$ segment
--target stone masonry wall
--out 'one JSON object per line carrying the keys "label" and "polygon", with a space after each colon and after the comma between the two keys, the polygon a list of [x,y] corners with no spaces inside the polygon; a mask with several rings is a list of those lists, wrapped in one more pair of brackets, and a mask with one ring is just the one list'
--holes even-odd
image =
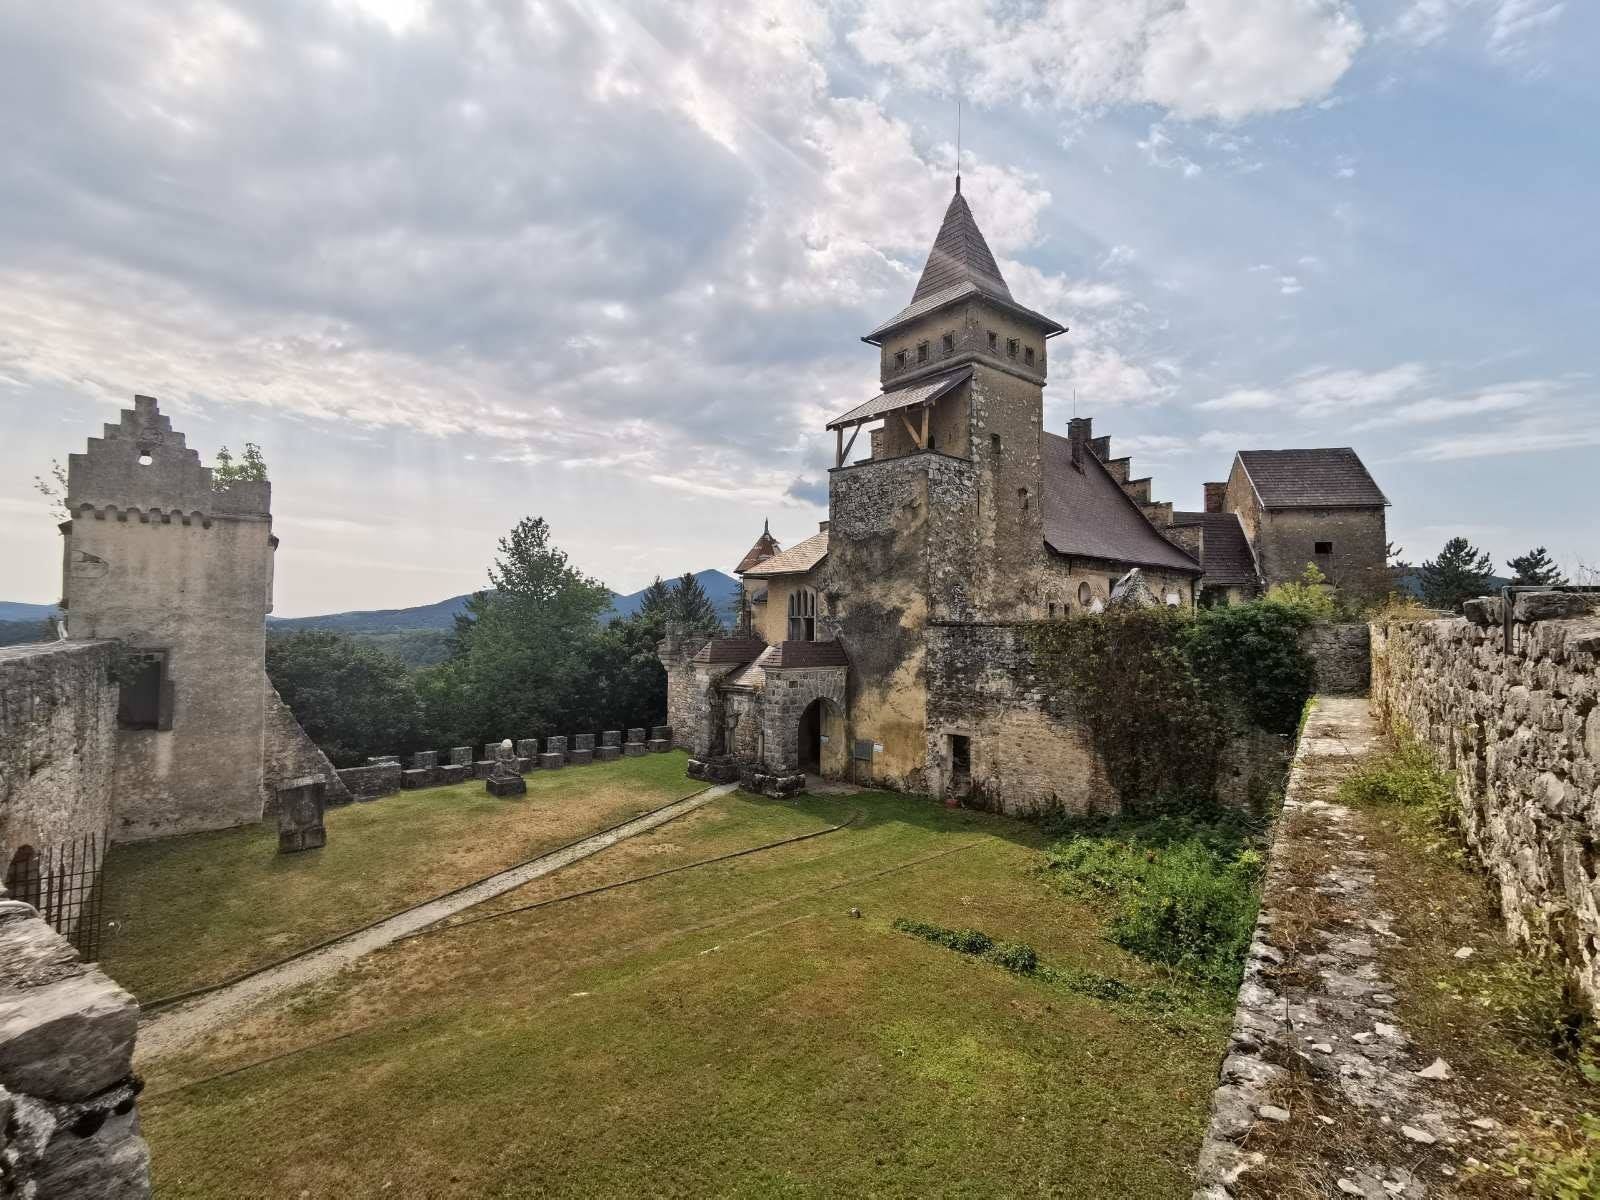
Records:
{"label": "stone masonry wall", "polygon": [[104,841],[112,823],[112,786],[118,689],[107,676],[114,649],[110,642],[57,642],[0,648],[0,878],[15,851],[26,845],[38,852],[93,832]]}
{"label": "stone masonry wall", "polygon": [[1468,844],[1499,886],[1502,915],[1511,934],[1534,945],[1547,943],[1562,959],[1593,1007],[1600,1011],[1600,890],[1596,848],[1600,841],[1600,615],[1591,615],[1600,602],[1571,594],[1531,594],[1518,599],[1510,653],[1504,648],[1499,599],[1470,602],[1468,617],[1374,623],[1372,705],[1385,727],[1407,726],[1455,776],[1460,817]]}
{"label": "stone masonry wall", "polygon": [[1316,673],[1315,691],[1322,694],[1358,695],[1367,693],[1371,675],[1371,640],[1369,627],[1364,624],[1318,624],[1305,631],[1301,639],[1301,646],[1314,661]]}
{"label": "stone masonry wall", "polygon": [[276,790],[291,780],[315,776],[326,782],[326,803],[336,805],[350,803],[353,797],[328,758],[311,740],[269,681],[266,688],[263,757],[264,813],[276,813]]}
{"label": "stone masonry wall", "polygon": [[139,1200],[150,1195],[148,1149],[141,1134],[135,1102],[141,1085],[131,1071],[138,1011],[136,1000],[96,968],[81,962],[69,944],[40,919],[30,905],[0,897],[0,1195],[51,1200]]}

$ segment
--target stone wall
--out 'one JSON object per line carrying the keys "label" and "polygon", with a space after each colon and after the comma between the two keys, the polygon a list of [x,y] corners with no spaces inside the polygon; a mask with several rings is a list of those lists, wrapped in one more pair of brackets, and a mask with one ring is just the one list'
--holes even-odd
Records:
{"label": "stone wall", "polygon": [[95,968],[80,962],[69,944],[22,902],[0,898],[0,1194],[19,1197],[136,1200],[149,1195],[149,1151],[141,1135],[135,1101],[141,1086],[131,1069],[139,1007],[133,997]]}
{"label": "stone wall", "polygon": [[370,800],[398,792],[401,786],[402,768],[397,760],[390,763],[375,764],[362,767],[339,769],[336,773],[341,785],[352,800],[361,801]]}
{"label": "stone wall", "polygon": [[1318,624],[1305,631],[1301,639],[1301,647],[1313,660],[1316,672],[1314,690],[1319,693],[1355,695],[1367,693],[1371,675],[1371,642],[1369,625],[1363,624]]}
{"label": "stone wall", "polygon": [[26,846],[40,852],[92,833],[98,836],[103,847],[112,822],[112,786],[118,689],[107,674],[115,648],[108,642],[58,642],[0,648],[0,878],[16,852]]}
{"label": "stone wall", "polygon": [[328,758],[308,736],[269,681],[266,686],[263,760],[264,812],[275,812],[277,790],[293,780],[315,775],[326,784],[325,803],[335,805],[350,803],[352,796]]}
{"label": "stone wall", "polygon": [[1372,704],[1381,722],[1390,729],[1406,726],[1454,773],[1460,819],[1470,848],[1498,885],[1503,916],[1510,934],[1533,945],[1547,944],[1556,951],[1591,1004],[1600,1011],[1600,910],[1597,906],[1596,830],[1600,830],[1600,615],[1592,615],[1600,602],[1572,594],[1531,594],[1517,600],[1510,650],[1504,648],[1499,599],[1470,602],[1467,617],[1412,621],[1391,620],[1373,624]]}

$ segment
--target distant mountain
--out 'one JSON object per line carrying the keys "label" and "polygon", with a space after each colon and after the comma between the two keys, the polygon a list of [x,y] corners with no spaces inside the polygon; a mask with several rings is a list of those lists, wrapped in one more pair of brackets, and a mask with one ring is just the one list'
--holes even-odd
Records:
{"label": "distant mountain", "polygon": [[59,607],[54,604],[34,604],[15,602],[0,602],[0,622],[27,621],[42,621],[59,613]]}
{"label": "distant mountain", "polygon": [[[1413,569],[1397,577],[1396,584],[1400,590],[1417,599],[1422,599],[1423,591],[1420,571]],[[1490,576],[1484,590],[1486,594],[1497,594],[1502,587],[1513,584],[1513,580],[1508,577]]]}
{"label": "distant mountain", "polygon": [[[454,616],[463,611],[470,595],[459,595],[433,604],[403,609],[368,610],[289,618],[268,617],[269,626],[276,631],[316,628],[348,633],[376,634],[420,630],[448,631],[453,628]],[[738,580],[719,570],[705,570],[694,576],[729,624],[737,612]],[[629,616],[637,612],[644,596],[644,589],[627,595],[614,594],[611,608],[601,616],[603,620],[616,616]]]}

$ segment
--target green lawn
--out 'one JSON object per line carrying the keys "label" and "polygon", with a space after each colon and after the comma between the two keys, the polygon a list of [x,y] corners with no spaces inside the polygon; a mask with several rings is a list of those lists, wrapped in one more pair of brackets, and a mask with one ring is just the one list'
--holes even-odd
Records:
{"label": "green lawn", "polygon": [[604,827],[697,790],[703,785],[686,777],[684,754],[673,753],[529,775],[526,797],[500,799],[488,795],[482,781],[400,793],[327,811],[328,846],[294,855],[278,855],[273,823],[114,847],[106,862],[104,919],[118,923],[102,944],[102,968],[145,1001],[232,977]]}
{"label": "green lawn", "polygon": [[926,800],[873,793],[782,802],[737,795],[459,917],[458,921],[816,829],[861,810],[853,826],[823,837],[398,944],[180,1057],[140,1065],[149,1085],[140,1105],[159,1197],[1031,1196],[1185,1198],[1227,1025],[1226,1007],[1162,1017],[1121,1010],[892,930],[899,916],[1031,943],[1043,959],[1147,983],[1153,970],[1102,940],[1097,913],[1066,898],[1038,873],[1040,837],[1032,827],[983,814],[948,811]]}

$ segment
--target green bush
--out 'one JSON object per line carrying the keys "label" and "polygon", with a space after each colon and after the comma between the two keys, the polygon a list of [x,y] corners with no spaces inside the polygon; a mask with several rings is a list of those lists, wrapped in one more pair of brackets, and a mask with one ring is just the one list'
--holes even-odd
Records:
{"label": "green bush", "polygon": [[1301,634],[1313,621],[1305,608],[1269,601],[1200,611],[1188,631],[1185,648],[1192,671],[1218,689],[1220,695],[1248,724],[1274,733],[1289,734],[1295,730],[1314,685],[1314,663],[1299,643]]}
{"label": "green bush", "polygon": [[1364,765],[1340,784],[1339,795],[1342,802],[1358,806],[1394,805],[1424,809],[1440,824],[1453,825],[1454,798],[1452,777],[1439,769],[1431,752],[1405,729],[1400,729],[1392,750],[1365,761]]}
{"label": "green bush", "polygon": [[1504,1159],[1491,1165],[1469,1167],[1469,1175],[1497,1175],[1517,1181],[1527,1194],[1542,1200],[1591,1200],[1600,1195],[1600,1117],[1586,1113],[1579,1115],[1576,1129],[1557,1119],[1546,1117],[1532,1136],[1513,1145]]}
{"label": "green bush", "polygon": [[1263,859],[1237,824],[1208,830],[1199,822],[1168,819],[1118,830],[1113,824],[1102,825],[1102,832],[1077,834],[1055,844],[1047,858],[1047,868],[1066,891],[1098,897],[1112,908],[1106,931],[1111,941],[1146,960],[1173,968],[1198,983],[1236,988],[1255,922]]}
{"label": "green bush", "polygon": [[1016,974],[1033,975],[1038,968],[1038,957],[1034,948],[1025,943],[1002,942],[995,945],[987,955],[989,959],[998,965]]}

